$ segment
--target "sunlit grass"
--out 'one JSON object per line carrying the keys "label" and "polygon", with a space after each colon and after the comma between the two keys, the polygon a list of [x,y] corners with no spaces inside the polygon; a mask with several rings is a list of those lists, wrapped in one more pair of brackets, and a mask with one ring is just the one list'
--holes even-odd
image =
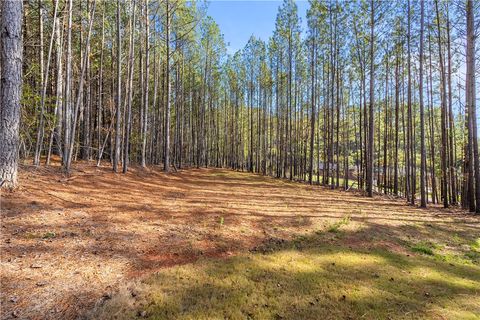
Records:
{"label": "sunlit grass", "polygon": [[[383,250],[352,249],[342,246],[324,244],[324,235],[316,234],[291,242],[274,245],[270,253],[250,253],[222,260],[203,259],[195,263],[164,270],[135,285],[136,294],[133,298],[128,288],[97,310],[94,317],[107,318],[130,319],[138,315],[151,319],[358,319],[435,319],[439,318],[452,319],[474,319],[480,315],[480,267],[476,265],[453,264],[425,255],[404,255]],[[298,249],[299,241],[302,246]]]}
{"label": "sunlit grass", "polygon": [[480,253],[480,238],[477,238],[472,244],[471,246],[472,250],[477,252]]}

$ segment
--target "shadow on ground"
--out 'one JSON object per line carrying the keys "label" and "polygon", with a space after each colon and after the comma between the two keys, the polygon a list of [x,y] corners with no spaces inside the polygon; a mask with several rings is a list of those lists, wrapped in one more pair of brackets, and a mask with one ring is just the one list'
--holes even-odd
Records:
{"label": "shadow on ground", "polygon": [[[155,272],[166,279],[166,287],[151,284],[150,294],[157,300],[143,296],[144,306],[139,308],[140,299],[126,299],[127,314],[145,311],[154,318],[196,317],[217,318],[259,318],[292,317],[303,309],[308,310],[331,305],[341,310],[324,313],[326,317],[338,315],[357,317],[360,312],[351,305],[353,297],[364,301],[387,294],[376,283],[346,276],[360,272],[363,260],[371,275],[377,272],[376,267],[390,268],[382,254],[387,253],[404,257],[415,249],[419,252],[432,252],[434,256],[421,258],[436,264],[477,269],[480,254],[471,248],[479,235],[479,220],[458,210],[433,207],[426,210],[406,205],[403,201],[381,197],[365,198],[356,193],[336,190],[223,169],[190,169],[168,175],[154,167],[146,169],[134,168],[125,175],[112,173],[110,168],[77,163],[71,176],[65,177],[59,168],[43,168],[23,167],[20,173],[22,187],[15,194],[1,194],[0,270],[1,278],[0,288],[1,318],[50,319],[75,319],[116,291],[123,284],[139,279],[146,279]],[[428,304],[422,307],[393,306],[391,310],[405,310],[405,316],[443,308]],[[355,261],[344,266],[345,272],[330,270],[325,261],[335,257],[339,261]],[[246,269],[267,273],[273,280],[260,286],[261,281],[253,281]],[[296,276],[308,278],[314,287],[296,293]],[[218,271],[227,269],[240,270],[238,280],[226,275],[216,278]],[[269,258],[288,269],[288,273],[265,266]],[[422,273],[415,277],[406,275],[405,283],[422,283]],[[455,301],[468,300],[472,295],[468,293],[449,296]],[[406,268],[393,265],[387,272],[402,275]],[[203,299],[201,290],[206,290],[213,300]],[[304,270],[300,266],[309,261],[318,261]],[[174,276],[175,272],[190,273],[183,279]],[[337,300],[342,298],[342,285],[348,289],[345,300]],[[288,284],[289,294],[276,292]],[[256,252],[248,253],[254,246],[266,253]],[[263,300],[270,307],[264,307],[255,300]],[[343,249],[351,253],[351,258],[342,255]],[[323,292],[327,295],[323,300],[315,295]],[[118,307],[111,314],[121,313],[122,307]],[[261,289],[257,295],[244,293]],[[278,248],[275,238],[284,243]],[[396,275],[392,285],[398,285]],[[293,247],[301,240],[300,248]],[[127,307],[135,302],[137,307]]]}
{"label": "shadow on ground", "polygon": [[246,254],[221,260],[215,259],[202,259],[195,263],[163,270],[141,281],[128,284],[110,300],[102,302],[87,316],[92,319],[130,319],[134,318],[163,319],[416,319],[474,319],[480,316],[480,267],[477,261],[447,261],[442,253],[434,253],[430,256],[415,253],[401,235],[411,230],[395,227],[386,230],[373,223],[358,231],[345,231],[340,228],[321,231],[289,241],[272,237]]}

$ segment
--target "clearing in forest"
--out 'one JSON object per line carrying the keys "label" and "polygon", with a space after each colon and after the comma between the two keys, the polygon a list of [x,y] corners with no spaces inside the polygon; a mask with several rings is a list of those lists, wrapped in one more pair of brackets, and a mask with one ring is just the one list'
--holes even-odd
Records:
{"label": "clearing in forest", "polygon": [[14,193],[1,194],[1,318],[42,319],[108,318],[201,319],[348,319],[407,318],[455,319],[480,317],[480,219],[451,209],[432,208],[424,210],[406,205],[404,201],[382,197],[366,198],[354,192],[347,192],[222,169],[189,169],[176,173],[165,174],[156,169],[134,169],[126,175],[113,174],[110,169],[78,164],[70,178],[63,177],[59,168],[23,168],[20,175],[22,187]]}

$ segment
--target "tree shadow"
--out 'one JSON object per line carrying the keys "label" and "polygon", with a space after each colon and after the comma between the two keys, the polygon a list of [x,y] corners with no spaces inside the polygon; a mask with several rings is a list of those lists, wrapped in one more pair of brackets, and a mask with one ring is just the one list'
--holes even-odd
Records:
{"label": "tree shadow", "polygon": [[[332,235],[325,232],[312,234],[288,241],[283,239],[269,239],[248,253],[222,260],[214,259],[202,259],[194,263],[161,271],[139,282],[131,283],[110,300],[100,304],[85,317],[108,319],[130,319],[142,314],[149,319],[357,319],[363,318],[372,319],[437,318],[441,316],[452,319],[462,316],[474,317],[480,315],[480,305],[477,298],[480,293],[480,265],[449,263],[431,257],[393,250],[381,243],[354,247],[348,245],[351,238],[364,239],[367,234],[378,232],[377,226],[373,225],[356,232],[343,231],[334,244],[329,241]],[[402,242],[397,236],[404,231],[394,229],[390,242]]]}
{"label": "tree shadow", "polygon": [[[368,258],[371,250],[379,250],[378,258],[386,264],[388,258],[380,255],[392,251],[396,255],[406,255],[410,244],[420,241],[443,242],[457,232],[464,245],[478,236],[478,219],[441,210],[429,211],[417,209],[398,201],[391,204],[383,198],[361,199],[354,194],[286,181],[280,181],[256,175],[220,170],[203,169],[182,171],[174,174],[165,174],[156,169],[145,170],[137,168],[125,175],[114,175],[109,168],[87,168],[67,178],[58,171],[52,183],[49,176],[33,175],[24,190],[6,198],[11,204],[7,210],[2,210],[2,231],[0,247],[2,251],[2,283],[7,280],[8,290],[1,293],[2,317],[18,306],[8,303],[5,292],[12,293],[17,285],[32,300],[22,299],[24,309],[50,319],[76,318],[85,308],[103,300],[102,295],[108,285],[114,292],[119,284],[138,277],[142,278],[165,268],[193,263],[209,256],[210,274],[216,274],[219,268],[235,268],[248,264],[249,269],[267,273],[261,259],[284,252],[311,252],[316,255],[327,256],[349,250]],[[173,301],[168,304],[155,303],[169,312],[169,307],[208,285],[217,286],[232,293],[242,285],[198,281],[184,284],[193,291],[185,295],[176,289],[178,278],[167,276]],[[296,293],[292,290],[292,295],[278,300],[279,316],[294,318],[316,306],[336,306],[337,294],[310,305],[285,308]],[[211,306],[197,313],[186,312],[192,318],[198,314],[200,318],[223,318],[219,314],[225,311],[225,306]],[[348,215],[351,222],[337,233],[323,231],[318,234],[312,232],[325,229]],[[248,308],[242,305],[245,312],[227,314],[232,318],[246,318],[260,296],[249,297]],[[325,289],[327,295],[335,286],[325,274],[318,290]],[[33,269],[25,261],[42,260],[43,268]],[[291,273],[309,279],[318,274],[300,271]],[[256,282],[246,277],[245,290],[254,290]],[[36,275],[48,280],[48,286],[36,286]],[[358,314],[343,307],[340,318]],[[311,233],[303,241],[290,239],[302,233]],[[289,274],[270,275],[288,283]],[[255,318],[276,317],[269,311],[264,311]],[[193,302],[186,300],[181,305],[189,311]],[[397,257],[388,263],[396,267],[396,273],[404,264],[396,266]],[[349,275],[342,274],[331,279],[340,282]],[[44,313],[57,306],[60,310],[53,315]],[[116,274],[107,280],[101,278],[107,272]],[[263,240],[267,249],[263,254],[260,244]],[[247,299],[240,289],[238,300]],[[266,288],[275,292],[276,282]],[[235,302],[229,308],[232,313],[239,302]],[[308,288],[304,298],[309,298],[312,290]],[[353,267],[344,267],[351,272],[359,272]],[[366,296],[373,297],[381,294],[376,291]],[[229,260],[231,255],[239,255],[237,260]],[[48,232],[55,232],[55,237],[49,239]],[[251,254],[255,259],[245,252],[249,249],[255,249]],[[293,281],[291,288],[301,290]],[[82,275],[94,267],[92,274]],[[265,303],[275,305],[274,298]],[[32,304],[35,299],[44,306]],[[226,300],[214,294],[215,299]],[[316,254],[318,247],[324,250]],[[320,234],[323,238],[315,243]],[[198,298],[194,304],[201,305]],[[24,255],[31,259],[18,258]]]}

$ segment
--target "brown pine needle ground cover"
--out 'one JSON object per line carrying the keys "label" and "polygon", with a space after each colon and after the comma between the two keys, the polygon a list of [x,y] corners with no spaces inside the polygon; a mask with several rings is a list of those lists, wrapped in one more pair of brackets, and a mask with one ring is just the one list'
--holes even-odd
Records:
{"label": "brown pine needle ground cover", "polygon": [[175,173],[165,174],[156,169],[134,169],[126,175],[112,173],[110,169],[78,164],[70,178],[64,177],[58,168],[40,169],[25,167],[21,173],[21,188],[14,194],[1,194],[1,317],[27,319],[123,318],[180,319],[368,319],[387,318],[475,319],[480,317],[480,220],[453,209],[432,208],[424,210],[406,205],[404,201],[377,197],[369,199],[358,194],[221,169],[190,169]]}

